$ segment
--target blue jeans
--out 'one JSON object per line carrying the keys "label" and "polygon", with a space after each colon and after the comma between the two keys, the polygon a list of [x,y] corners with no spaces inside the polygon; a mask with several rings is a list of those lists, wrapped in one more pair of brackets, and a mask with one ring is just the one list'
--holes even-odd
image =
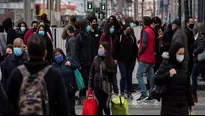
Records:
{"label": "blue jeans", "polygon": [[126,89],[128,93],[131,93],[132,91],[132,77],[133,67],[131,64],[130,66],[125,64],[125,63],[119,61],[119,63],[118,61],[119,68],[121,75],[120,85],[121,93],[125,91]]}
{"label": "blue jeans", "polygon": [[153,81],[152,83],[154,75],[153,64],[148,64],[143,62],[139,62],[139,64],[137,72],[137,78],[140,90],[141,90],[141,94],[144,96],[147,96],[147,89],[143,78],[143,74],[146,73],[147,75],[147,76],[149,83],[151,89],[152,87]]}
{"label": "blue jeans", "polygon": [[199,62],[195,64],[192,71],[192,86],[193,94],[196,95],[197,95],[197,79],[200,73],[201,75],[203,80],[205,81],[205,62]]}

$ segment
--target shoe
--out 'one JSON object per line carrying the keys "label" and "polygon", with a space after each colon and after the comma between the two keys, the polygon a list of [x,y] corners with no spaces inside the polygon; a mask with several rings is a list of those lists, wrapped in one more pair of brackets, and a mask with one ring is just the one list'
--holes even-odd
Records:
{"label": "shoe", "polygon": [[198,98],[196,95],[194,97],[193,95],[194,103],[198,103]]}
{"label": "shoe", "polygon": [[141,95],[140,98],[137,99],[137,101],[143,100],[147,99],[147,96]]}
{"label": "shoe", "polygon": [[149,96],[146,100],[155,100],[153,98]]}
{"label": "shoe", "polygon": [[127,96],[127,98],[133,100],[133,97],[131,93],[130,92]]}

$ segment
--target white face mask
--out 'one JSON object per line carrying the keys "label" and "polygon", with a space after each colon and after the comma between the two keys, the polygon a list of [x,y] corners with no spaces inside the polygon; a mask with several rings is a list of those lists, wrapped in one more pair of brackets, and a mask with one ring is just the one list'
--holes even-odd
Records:
{"label": "white face mask", "polygon": [[182,63],[184,59],[184,55],[177,55],[176,58],[177,61],[181,63],[181,61]]}
{"label": "white face mask", "polygon": [[24,31],[27,29],[25,27],[21,27],[21,31],[25,32]]}

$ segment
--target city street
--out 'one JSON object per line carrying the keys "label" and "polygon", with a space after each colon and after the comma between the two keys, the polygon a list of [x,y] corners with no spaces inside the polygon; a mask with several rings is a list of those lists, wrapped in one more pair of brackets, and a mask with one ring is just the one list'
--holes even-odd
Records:
{"label": "city street", "polygon": [[[130,115],[160,115],[161,103],[154,100],[149,101],[145,101],[141,102],[136,101],[140,96],[140,92],[138,89],[137,92],[133,93],[133,95],[134,99],[129,101],[129,109]],[[201,115],[205,114],[205,109],[204,111],[205,105],[205,95],[204,82],[198,82],[201,89],[204,89],[198,91],[199,103],[195,106],[194,110],[196,114],[197,115]],[[136,76],[137,68],[137,64],[136,66],[133,75],[133,84],[136,86],[138,82],[137,81]],[[76,108],[76,113],[79,115],[81,115],[82,111],[82,106],[77,105]],[[120,74],[118,69],[117,77],[118,79],[118,85],[119,87]],[[146,81],[146,76],[145,79]]]}

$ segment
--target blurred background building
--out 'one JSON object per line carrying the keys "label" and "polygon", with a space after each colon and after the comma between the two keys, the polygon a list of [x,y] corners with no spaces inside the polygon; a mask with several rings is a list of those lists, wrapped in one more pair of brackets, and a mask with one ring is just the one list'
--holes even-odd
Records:
{"label": "blurred background building", "polygon": [[141,20],[143,16],[151,16],[149,17],[158,16],[161,18],[164,23],[168,23],[172,21],[177,18],[179,18],[183,20],[187,17],[192,16],[196,21],[203,22],[205,19],[205,0],[0,0],[0,22],[2,22],[5,18],[10,17],[13,21],[15,25],[21,21],[25,21],[29,24],[32,20],[36,20],[44,13],[48,14],[49,19],[53,25],[61,25],[66,24],[69,20],[70,15],[76,15],[78,19],[85,17],[87,13],[91,11],[95,12],[98,19],[103,20],[107,18],[108,16],[113,15],[117,16],[117,18],[121,18],[122,20],[128,17],[131,17],[136,20]]}

